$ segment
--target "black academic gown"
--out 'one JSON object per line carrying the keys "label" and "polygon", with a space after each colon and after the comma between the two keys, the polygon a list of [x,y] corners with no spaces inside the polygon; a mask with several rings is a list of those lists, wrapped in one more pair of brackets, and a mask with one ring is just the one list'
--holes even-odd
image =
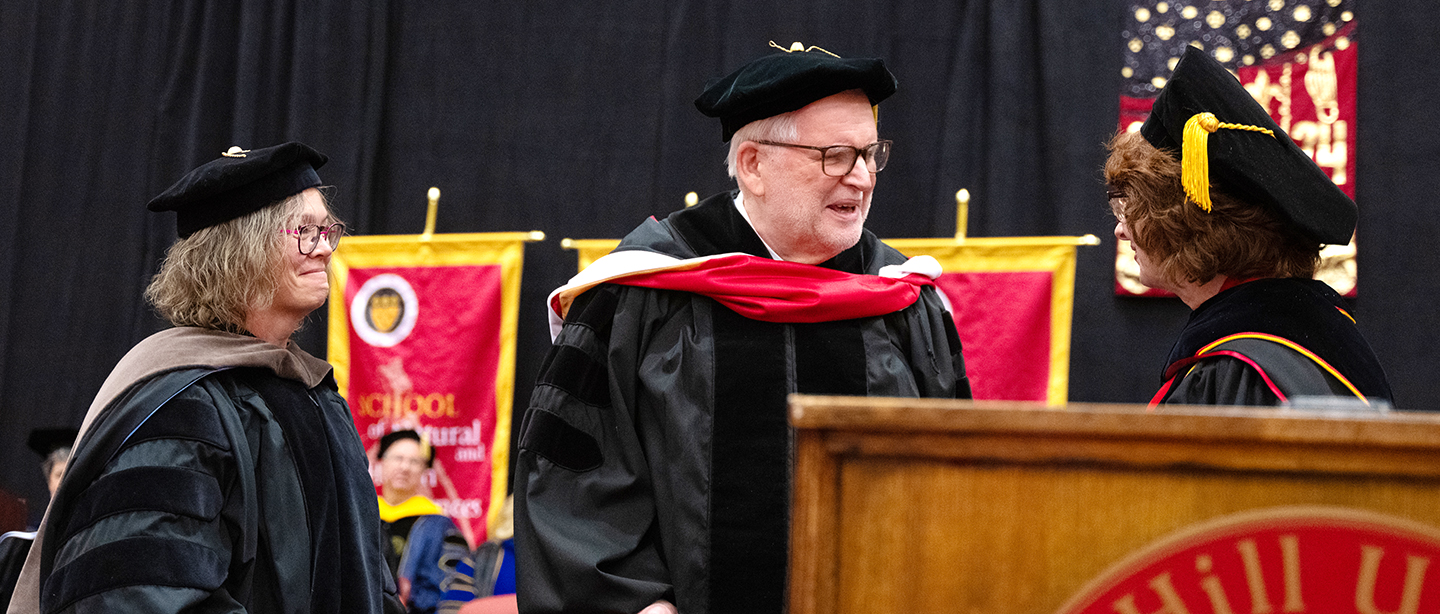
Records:
{"label": "black academic gown", "polygon": [[[518,600],[522,612],[635,612],[659,599],[670,600],[684,613],[782,613],[785,593],[792,442],[786,418],[786,396],[791,393],[918,397],[970,397],[958,335],[934,288],[926,288],[911,307],[884,316],[809,324],[780,324],[748,319],[699,294],[605,284],[577,298],[543,366],[522,426],[515,485]],[[627,236],[618,249],[650,250],[684,258],[732,252],[768,257],[768,250],[734,206],[732,194],[722,194],[659,221],[651,219]],[[820,266],[875,275],[881,266],[903,263],[906,259],[865,230],[859,244]]]}
{"label": "black academic gown", "polygon": [[[192,329],[207,344],[232,344],[253,355],[279,351],[283,360],[302,363],[317,384],[310,386],[264,367],[211,364],[160,371],[127,386],[97,413],[77,444],[62,483],[47,512],[36,561],[39,612],[301,612],[370,613],[401,611],[383,556],[379,516],[366,458],[348,409],[323,363],[297,349],[265,348],[252,338]],[[190,331],[173,329],[159,335],[165,340]],[[151,343],[162,356],[168,343]]]}
{"label": "black academic gown", "polygon": [[[1367,399],[1389,402],[1393,396],[1383,368],[1346,309],[1343,299],[1323,282],[1307,279],[1257,279],[1222,291],[1195,309],[1167,359],[1161,388],[1153,403],[1208,405],[1277,405],[1290,395],[1357,397],[1357,391]],[[1224,339],[1235,339],[1221,346],[1209,347]]]}
{"label": "black academic gown", "polygon": [[33,540],[33,533],[27,532],[12,531],[0,535],[0,609],[7,608]]}

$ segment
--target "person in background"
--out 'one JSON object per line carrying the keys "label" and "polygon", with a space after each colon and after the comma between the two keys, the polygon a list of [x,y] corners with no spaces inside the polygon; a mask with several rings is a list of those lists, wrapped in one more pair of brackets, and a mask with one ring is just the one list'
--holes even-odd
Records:
{"label": "person in background", "polygon": [[970,396],[959,337],[931,281],[940,271],[933,257],[908,260],[864,228],[877,178],[889,159],[891,141],[879,139],[876,106],[896,90],[896,79],[878,58],[846,58],[798,44],[791,50],[759,58],[714,83],[695,101],[700,112],[719,119],[737,191],[718,194],[661,220],[650,218],[552,297],[552,333],[556,333],[521,426],[514,492],[518,605],[521,612],[655,612],[780,614],[786,605],[792,436],[787,420],[787,395],[794,393],[954,398]]}
{"label": "person in background", "polygon": [[488,540],[466,555],[455,568],[448,573],[442,585],[444,594],[438,608],[440,614],[467,614],[480,611],[516,611],[515,596],[516,589],[513,529],[513,495],[506,498]]}
{"label": "person in background", "polygon": [[1189,46],[1138,133],[1122,133],[1112,140],[1105,171],[1111,208],[1117,219],[1115,237],[1133,243],[1142,283],[1174,292],[1193,312],[1170,353],[1153,404],[1276,405],[1298,397],[1345,398],[1362,405],[1388,406],[1392,398],[1388,378],[1342,298],[1323,282],[1313,279],[1322,244],[1348,244],[1356,227],[1356,206],[1270,117],[1228,70],[1201,50]]}
{"label": "person in background", "polygon": [[[78,429],[67,428],[46,428],[32,430],[27,439],[27,446],[43,459],[40,467],[42,476],[46,479],[49,495],[53,498],[65,469]],[[10,531],[0,534],[0,612],[7,608],[35,535],[33,530],[21,531]]]}
{"label": "person in background", "polygon": [[66,468],[78,430],[70,427],[42,429],[33,430],[27,440],[27,446],[42,457],[41,472],[45,478],[50,496],[54,496]]}
{"label": "person in background", "polygon": [[8,607],[28,553],[32,545],[35,533],[31,531],[8,531],[0,535],[0,609]]}
{"label": "person in background", "polygon": [[398,430],[381,437],[378,450],[382,481],[378,504],[388,541],[386,559],[398,582],[400,598],[411,614],[429,614],[435,612],[442,595],[441,582],[468,551],[468,544],[453,522],[438,504],[421,494],[422,476],[433,464],[433,449],[415,430]]}
{"label": "person in background", "polygon": [[147,205],[151,211],[176,211],[178,236],[145,294],[157,311],[175,326],[140,341],[116,366],[91,404],[70,460],[26,562],[9,612],[319,612],[376,614],[401,611],[382,553],[382,534],[365,452],[327,363],[298,348],[290,336],[329,296],[328,263],[345,230],[330,212],[317,171],[327,158],[304,144],[293,142],[258,150],[231,149],[189,173]]}

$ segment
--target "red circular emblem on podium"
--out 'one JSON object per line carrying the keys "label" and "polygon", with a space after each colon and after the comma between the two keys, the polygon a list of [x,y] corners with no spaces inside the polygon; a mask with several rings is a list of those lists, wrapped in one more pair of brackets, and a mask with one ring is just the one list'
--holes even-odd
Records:
{"label": "red circular emblem on podium", "polygon": [[1187,527],[1133,553],[1098,576],[1060,608],[1058,614],[1260,614],[1308,613],[1411,614],[1440,611],[1440,565],[1431,570],[1431,563],[1440,560],[1440,529],[1409,520],[1351,508],[1309,506],[1269,508],[1229,515]]}

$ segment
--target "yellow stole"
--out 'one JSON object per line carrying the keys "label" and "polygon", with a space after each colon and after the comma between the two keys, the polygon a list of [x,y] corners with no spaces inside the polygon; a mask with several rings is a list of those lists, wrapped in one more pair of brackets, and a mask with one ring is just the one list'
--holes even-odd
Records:
{"label": "yellow stole", "polygon": [[398,505],[390,505],[382,496],[377,496],[381,520],[388,523],[407,517],[425,515],[444,515],[443,509],[432,501],[425,497],[417,495],[410,498]]}

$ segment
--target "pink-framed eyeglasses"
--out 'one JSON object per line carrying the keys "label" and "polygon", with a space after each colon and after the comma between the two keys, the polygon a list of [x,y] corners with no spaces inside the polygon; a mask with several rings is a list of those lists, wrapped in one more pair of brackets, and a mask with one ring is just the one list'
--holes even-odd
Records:
{"label": "pink-framed eyeglasses", "polygon": [[283,231],[297,238],[297,248],[302,255],[309,255],[314,251],[323,237],[332,251],[338,248],[339,243],[345,232],[345,227],[343,223],[336,222],[327,226],[323,226],[310,224],[302,225],[295,229],[287,229]]}

